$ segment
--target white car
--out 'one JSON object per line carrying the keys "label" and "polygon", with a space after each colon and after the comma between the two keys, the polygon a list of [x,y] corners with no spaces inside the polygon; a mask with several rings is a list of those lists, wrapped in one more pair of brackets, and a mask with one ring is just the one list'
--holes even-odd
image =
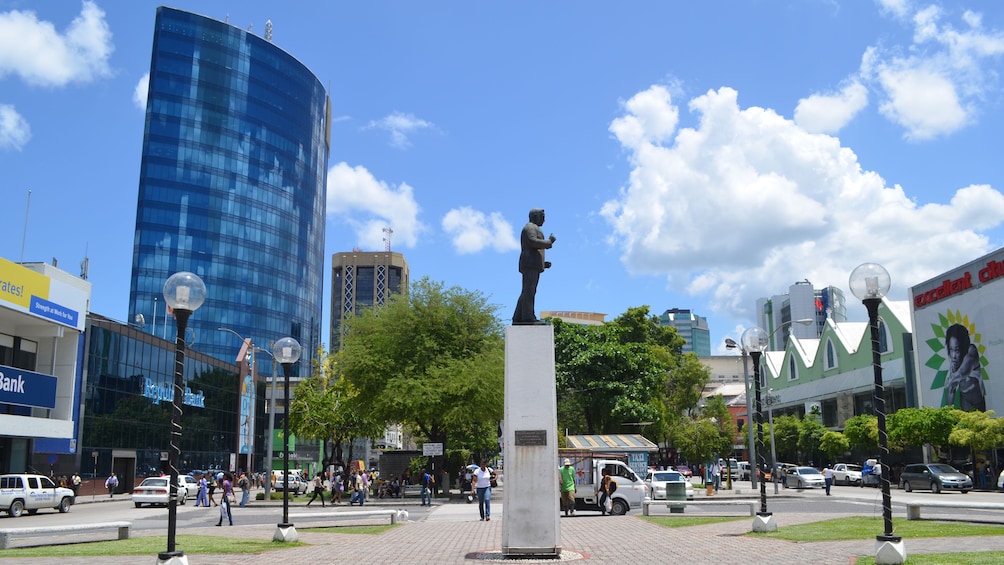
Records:
{"label": "white car", "polygon": [[667,500],[667,484],[673,483],[677,484],[681,483],[685,484],[685,495],[687,500],[693,500],[694,496],[694,491],[692,485],[689,480],[680,473],[676,471],[655,471],[649,470],[644,481],[649,490],[649,496],[654,500]]}
{"label": "white car", "polygon": [[185,487],[187,491],[187,498],[197,498],[198,494],[199,486],[198,482],[193,476],[189,475],[179,475],[179,483],[183,482]]}
{"label": "white car", "polygon": [[[168,506],[170,498],[169,488],[170,482],[170,476],[163,476],[159,477],[151,477],[144,479],[142,483],[133,490],[132,499],[136,508],[140,508],[144,504]],[[185,485],[186,481],[179,476],[178,497],[178,504],[182,505],[186,504],[188,491]]]}
{"label": "white car", "polygon": [[10,517],[20,517],[24,511],[33,516],[40,508],[53,508],[62,513],[68,512],[75,498],[72,490],[57,485],[46,476],[34,474],[6,474],[0,476],[0,511],[6,511]]}
{"label": "white car", "polygon": [[785,486],[790,488],[793,487],[800,489],[809,488],[825,488],[825,479],[819,470],[812,467],[800,466],[787,469],[785,480]]}
{"label": "white car", "polygon": [[837,463],[832,466],[833,474],[833,483],[847,485],[860,485],[862,480],[861,472],[863,468],[859,465],[842,463]]}

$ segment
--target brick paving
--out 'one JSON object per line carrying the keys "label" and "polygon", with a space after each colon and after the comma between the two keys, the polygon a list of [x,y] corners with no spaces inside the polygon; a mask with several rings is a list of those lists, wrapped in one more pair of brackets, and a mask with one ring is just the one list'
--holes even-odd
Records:
{"label": "brick paving", "polygon": [[[840,565],[853,564],[859,555],[874,555],[875,538],[852,541],[797,543],[745,535],[751,528],[752,518],[744,517],[737,521],[682,528],[666,528],[642,519],[638,510],[619,518],[580,511],[579,516],[561,519],[561,543],[567,554],[561,563],[581,555],[577,561],[586,564],[661,564],[679,562],[690,564],[713,563],[718,565],[736,563],[769,562],[773,565],[797,564]],[[349,563],[400,564],[457,564],[474,565],[487,562],[527,563],[554,563],[558,560],[499,559],[487,560],[483,557],[500,557],[503,524],[501,504],[492,505],[496,515],[491,522],[478,522],[475,508],[469,505],[445,503],[435,509],[427,521],[409,522],[378,535],[361,535],[299,531],[300,540],[309,545],[251,555],[187,555],[190,565],[261,565]],[[1004,550],[1004,536],[908,539],[906,545],[908,555],[934,552]],[[205,530],[199,533],[257,539],[271,539],[275,526],[270,524]],[[66,558],[58,560],[60,565],[156,563],[156,555],[123,557]],[[780,526],[857,514],[783,513],[774,515]],[[0,565],[40,565],[53,560],[36,558],[0,558]],[[455,517],[451,519],[436,519],[439,512]]]}

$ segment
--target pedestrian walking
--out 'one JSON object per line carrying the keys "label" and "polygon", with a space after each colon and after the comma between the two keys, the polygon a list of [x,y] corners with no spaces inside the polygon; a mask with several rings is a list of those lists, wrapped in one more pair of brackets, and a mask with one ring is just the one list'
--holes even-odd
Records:
{"label": "pedestrian walking", "polygon": [[420,502],[420,506],[431,506],[431,486],[432,478],[426,469],[422,469],[420,483],[421,487]]}
{"label": "pedestrian walking", "polygon": [[476,494],[478,498],[479,508],[479,513],[481,517],[481,521],[490,521],[490,507],[492,484],[496,479],[494,470],[487,466],[486,460],[482,460],[478,469],[474,471],[472,479],[472,494]]}
{"label": "pedestrian walking", "polygon": [[560,488],[561,506],[565,516],[575,516],[575,492],[576,488],[575,484],[576,474],[569,458],[563,459],[563,466],[560,470]]}
{"label": "pedestrian walking", "polygon": [[612,478],[608,469],[604,468],[602,471],[602,477],[597,495],[602,515],[612,514],[612,494],[617,490],[617,484]]}
{"label": "pedestrian walking", "polygon": [[221,499],[219,504],[220,508],[220,518],[216,526],[221,526],[224,518],[227,518],[230,526],[233,526],[233,522],[231,508],[231,501],[235,499],[232,487],[232,477],[230,473],[226,473],[221,484],[221,491],[222,489]]}
{"label": "pedestrian walking", "polygon": [[71,487],[74,493],[75,498],[79,494],[79,490],[82,480],[79,473],[75,472],[71,478]]}
{"label": "pedestrian walking", "polygon": [[823,470],[823,474],[825,482],[825,490],[826,496],[831,496],[831,487],[833,483],[834,473],[828,464]]}
{"label": "pedestrian walking", "polygon": [[344,483],[344,479],[341,473],[336,471],[331,483],[331,488],[332,492],[330,502],[333,504],[341,504],[342,493],[345,487]]}
{"label": "pedestrian walking", "polygon": [[116,473],[113,472],[106,480],[105,486],[108,491],[111,499],[113,498],[115,491],[119,485],[119,481],[117,477]]}
{"label": "pedestrian walking", "polygon": [[208,490],[208,484],[204,474],[199,476],[197,499],[195,506],[198,507],[209,507]]}
{"label": "pedestrian walking", "polygon": [[251,481],[248,477],[246,473],[242,473],[238,481],[238,485],[242,490],[242,498],[239,507],[242,508],[246,507],[249,500],[249,496],[251,485]]}
{"label": "pedestrian walking", "polygon": [[218,479],[210,473],[208,481],[208,503],[210,503],[206,505],[219,506],[215,499],[215,491],[218,486]]}
{"label": "pedestrian walking", "polygon": [[324,507],[324,489],[325,491],[323,476],[323,472],[317,472],[312,482],[313,490],[312,496],[306,505],[308,507],[316,498],[320,497],[322,508]]}

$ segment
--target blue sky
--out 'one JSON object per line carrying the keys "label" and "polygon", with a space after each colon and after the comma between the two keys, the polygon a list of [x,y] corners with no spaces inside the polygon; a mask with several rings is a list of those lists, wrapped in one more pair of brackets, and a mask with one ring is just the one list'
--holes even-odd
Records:
{"label": "blue sky", "polygon": [[[833,0],[661,2],[548,1],[420,2],[177,1],[172,4],[264,34],[266,19],[273,24],[273,42],[301,60],[330,90],[334,115],[328,179],[325,273],[335,251],[384,249],[384,227],[392,227],[391,248],[406,255],[414,279],[423,276],[486,294],[509,319],[519,292],[518,235],[531,207],[546,208],[545,232],[558,236],[537,295],[537,309],[603,312],[610,319],[632,306],[649,305],[653,314],[678,306],[709,317],[713,349],[754,323],[755,298],[783,292],[797,280],[841,287],[849,295],[849,317],[863,320],[865,311],[850,295],[846,277],[862,261],[885,264],[893,280],[891,299],[906,300],[908,287],[1000,247],[1004,239],[1001,148],[1004,144],[1004,4],[994,1]],[[141,0],[45,1],[0,0],[0,183],[6,216],[0,224],[0,257],[50,262],[75,275],[84,256],[89,256],[93,311],[121,320],[126,317],[144,115],[143,105],[157,3]]]}

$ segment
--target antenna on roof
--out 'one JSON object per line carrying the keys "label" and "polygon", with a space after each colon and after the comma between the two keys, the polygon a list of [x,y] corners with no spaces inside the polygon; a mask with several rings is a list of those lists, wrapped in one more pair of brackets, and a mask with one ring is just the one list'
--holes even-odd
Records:
{"label": "antenna on roof", "polygon": [[272,40],[272,23],[270,19],[267,19],[265,26],[265,33],[264,40],[271,42]]}
{"label": "antenna on roof", "polygon": [[387,227],[382,230],[386,235],[383,239],[385,243],[385,251],[391,251],[391,239],[393,232],[393,228]]}
{"label": "antenna on roof", "polygon": [[84,280],[88,280],[89,264],[89,259],[87,255],[87,247],[85,244],[85,255],[84,259],[80,262],[80,278]]}

